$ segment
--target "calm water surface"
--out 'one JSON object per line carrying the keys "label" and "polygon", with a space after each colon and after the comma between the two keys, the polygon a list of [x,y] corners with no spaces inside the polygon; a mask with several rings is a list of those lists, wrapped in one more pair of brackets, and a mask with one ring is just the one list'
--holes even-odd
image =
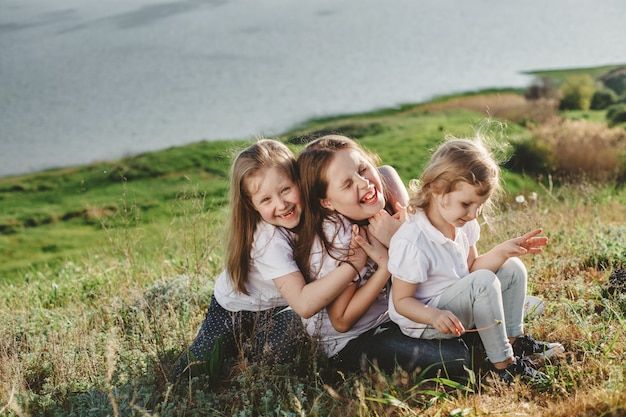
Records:
{"label": "calm water surface", "polygon": [[1,0],[0,11],[0,175],[18,174],[53,167],[82,164],[204,140],[243,138],[277,134],[312,117],[369,110],[427,100],[436,95],[492,87],[529,85],[530,80],[522,71],[626,63],[626,3],[621,0],[536,0],[520,1],[476,0],[312,0],[306,1],[283,0],[175,0],[160,2],[152,0]]}

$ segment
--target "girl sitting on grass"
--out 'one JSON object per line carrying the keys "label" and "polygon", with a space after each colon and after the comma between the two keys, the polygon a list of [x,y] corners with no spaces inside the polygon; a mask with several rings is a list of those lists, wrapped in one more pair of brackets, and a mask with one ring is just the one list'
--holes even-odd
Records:
{"label": "girl sitting on grass", "polygon": [[[297,179],[296,158],[282,142],[266,139],[255,143],[238,154],[231,168],[230,197],[231,210],[229,222],[226,268],[217,279],[205,319],[188,351],[183,354],[174,367],[174,377],[179,378],[188,371],[207,372],[211,363],[221,365],[223,354],[234,356],[243,345],[250,345],[252,357],[272,363],[290,362],[296,356],[304,335],[300,317],[310,317],[329,303],[351,283],[354,277],[353,266],[360,269],[365,265],[366,255],[361,247],[355,245],[347,262],[338,266],[330,273],[332,279],[306,284],[293,256],[293,240],[302,216],[302,204]],[[362,242],[367,250],[368,245]]]}
{"label": "girl sitting on grass", "polygon": [[[518,375],[527,381],[546,382],[548,377],[537,370],[527,356],[536,354],[551,355],[564,348],[558,343],[537,342],[529,335],[523,335],[523,313],[527,282],[526,269],[517,257],[529,253],[539,253],[547,241],[539,229],[500,244],[479,256],[476,246],[480,233],[477,217],[499,188],[499,167],[481,139],[450,139],[435,152],[421,177],[421,184],[411,180],[411,197],[407,210],[410,215],[391,240],[389,248],[389,269],[393,276],[392,295],[388,306],[391,319],[399,325],[403,333],[410,337],[431,340],[459,337],[468,330],[476,327],[492,368],[504,381],[510,382]],[[509,273],[502,273],[503,268],[510,263],[522,264],[515,268],[508,267]]]}
{"label": "girl sitting on grass", "polygon": [[398,366],[410,373],[426,370],[431,375],[441,371],[447,376],[465,375],[465,367],[469,366],[470,352],[462,340],[419,340],[404,335],[388,316],[388,284],[390,276],[387,266],[387,246],[392,235],[402,223],[402,219],[395,218],[384,210],[387,203],[383,181],[376,166],[376,159],[351,139],[337,135],[328,135],[311,142],[299,155],[298,162],[305,215],[298,236],[296,257],[303,273],[313,282],[323,282],[333,279],[328,272],[345,264],[350,254],[350,239],[368,243],[377,250],[371,250],[366,267],[354,270],[355,282],[347,287],[337,299],[310,319],[304,320],[308,333],[319,341],[327,356],[334,360],[339,369],[350,371],[365,371],[372,363],[390,374]]}

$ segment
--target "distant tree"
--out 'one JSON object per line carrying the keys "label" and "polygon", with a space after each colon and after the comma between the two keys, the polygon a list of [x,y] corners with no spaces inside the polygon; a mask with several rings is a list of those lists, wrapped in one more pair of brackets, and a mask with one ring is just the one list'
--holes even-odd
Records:
{"label": "distant tree", "polygon": [[599,78],[603,83],[606,87],[614,91],[618,96],[626,93],[626,66],[622,66],[614,69],[604,74]]}
{"label": "distant tree", "polygon": [[582,75],[569,76],[561,87],[561,97],[560,110],[589,110],[591,104],[591,100],[596,90],[593,78],[587,74]]}
{"label": "distant tree", "polygon": [[618,101],[618,95],[611,89],[605,88],[601,88],[595,92],[591,100],[590,109],[595,110],[600,110],[605,109],[610,106],[614,104]]}
{"label": "distant tree", "polygon": [[607,120],[609,126],[615,126],[622,123],[626,122],[626,103],[619,103],[613,105],[608,108],[606,116]]}
{"label": "distant tree", "polygon": [[557,99],[559,96],[559,90],[555,86],[553,80],[549,77],[545,76],[541,76],[536,78],[532,81],[530,86],[526,89],[524,95],[527,100],[552,99]]}

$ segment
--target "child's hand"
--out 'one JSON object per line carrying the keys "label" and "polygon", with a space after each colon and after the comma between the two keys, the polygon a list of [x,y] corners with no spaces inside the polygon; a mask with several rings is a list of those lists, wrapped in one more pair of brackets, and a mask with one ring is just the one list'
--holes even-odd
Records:
{"label": "child's hand", "polygon": [[529,253],[534,254],[542,251],[541,247],[546,245],[548,241],[547,237],[536,236],[542,232],[542,229],[537,229],[522,236],[502,243],[500,246],[507,258],[511,257],[524,255]]}
{"label": "child's hand", "polygon": [[466,331],[463,325],[459,319],[450,311],[446,310],[438,310],[434,316],[431,324],[433,328],[444,334],[453,334],[458,337],[462,335]]}
{"label": "child's hand", "polygon": [[538,229],[528,233],[519,238],[519,246],[526,249],[527,253],[538,253],[542,251],[541,247],[547,245],[548,241],[547,237],[540,236],[536,236],[542,232],[542,229]]}
{"label": "child's hand", "polygon": [[377,264],[379,268],[387,268],[388,260],[388,250],[380,241],[373,236],[368,236],[368,228],[364,227],[361,228],[357,225],[353,225],[352,232],[352,241],[356,242],[369,257]]}
{"label": "child's hand", "polygon": [[401,214],[391,216],[386,210],[382,210],[370,218],[369,219],[369,223],[368,230],[370,235],[374,237],[386,247],[388,247],[392,236],[398,229],[404,220]]}
{"label": "child's hand", "polygon": [[358,270],[364,267],[367,260],[367,255],[361,246],[357,242],[355,238],[354,229],[354,225],[352,228],[352,238],[350,241],[350,250],[348,254],[348,259],[345,260],[350,263]]}
{"label": "child's hand", "polygon": [[407,207],[402,205],[399,201],[395,205],[396,212],[394,213],[392,217],[399,220],[402,224],[408,218]]}
{"label": "child's hand", "polygon": [[362,269],[366,265],[368,255],[365,251],[357,241],[357,235],[362,241],[362,239],[359,235],[359,228],[357,225],[353,225],[352,228],[352,238],[351,238],[349,255],[347,261],[350,263],[358,270]]}

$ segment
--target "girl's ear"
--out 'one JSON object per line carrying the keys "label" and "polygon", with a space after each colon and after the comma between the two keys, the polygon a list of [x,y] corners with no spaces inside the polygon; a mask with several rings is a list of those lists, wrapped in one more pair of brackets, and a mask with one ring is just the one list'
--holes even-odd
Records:
{"label": "girl's ear", "polygon": [[434,182],[429,185],[430,192],[433,194],[441,194],[442,192],[442,186],[438,182]]}
{"label": "girl's ear", "polygon": [[320,199],[320,205],[324,208],[331,211],[334,211],[332,204],[327,200],[329,199]]}

